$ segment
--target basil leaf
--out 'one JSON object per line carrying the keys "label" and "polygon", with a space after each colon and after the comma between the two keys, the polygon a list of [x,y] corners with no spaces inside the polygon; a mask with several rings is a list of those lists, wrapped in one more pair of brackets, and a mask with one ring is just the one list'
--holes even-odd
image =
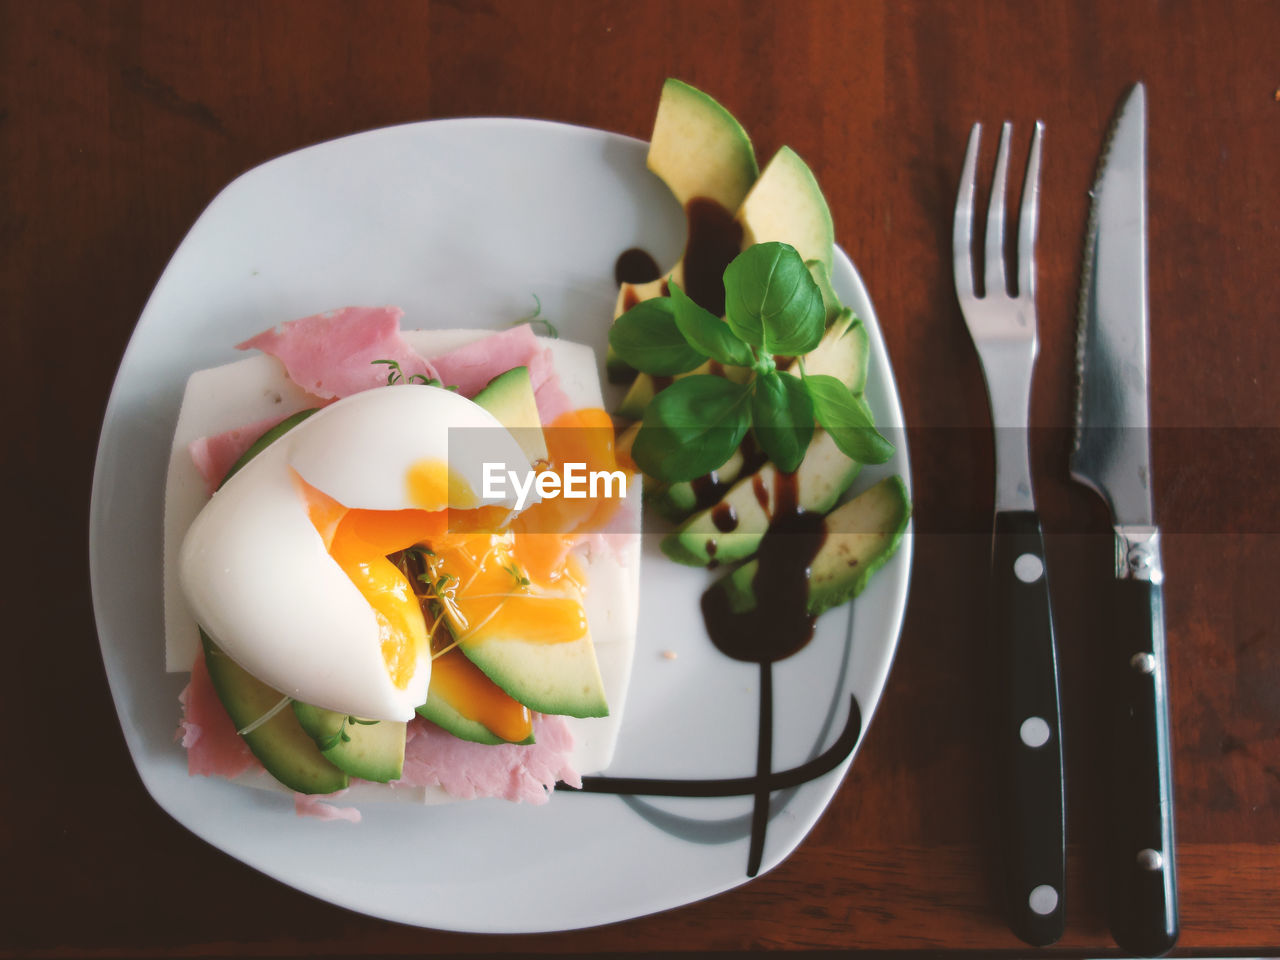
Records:
{"label": "basil leaf", "polygon": [[836,377],[824,375],[804,376],[803,383],[811,399],[819,425],[831,435],[838,448],[852,459],[865,464],[877,464],[885,462],[893,455],[894,447],[875,429],[873,417],[869,408],[863,400],[855,395]]}
{"label": "basil leaf", "polygon": [[642,372],[658,376],[670,376],[691,370],[705,362],[705,357],[688,344],[676,324],[671,301],[666,298],[653,298],[637,304],[617,319],[610,331],[609,344],[625,363]]}
{"label": "basil leaf", "polygon": [[768,353],[789,356],[800,356],[816,348],[825,330],[825,311],[821,292],[797,251],[786,243],[770,242],[752,245],[736,257],[725,270],[726,308],[729,326],[740,339]]}
{"label": "basil leaf", "polygon": [[814,432],[814,408],[809,394],[801,380],[793,376],[770,372],[756,377],[752,405],[753,429],[759,445],[779,469],[786,473],[792,473],[799,467]]}
{"label": "basil leaf", "polygon": [[733,366],[750,366],[754,358],[749,346],[737,337],[728,325],[691,299],[675,282],[671,280],[669,287],[675,322],[686,341],[695,349],[724,365]]}
{"label": "basil leaf", "polygon": [[658,393],[646,408],[641,428],[637,433],[631,452],[632,458],[645,473],[661,481],[676,482],[692,480],[722,466],[739,446],[750,424],[751,384],[737,384],[723,377],[701,374],[680,379]]}

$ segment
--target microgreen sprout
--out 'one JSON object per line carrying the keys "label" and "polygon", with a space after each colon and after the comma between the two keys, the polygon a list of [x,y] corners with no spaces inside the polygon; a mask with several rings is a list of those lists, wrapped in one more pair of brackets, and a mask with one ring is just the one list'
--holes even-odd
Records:
{"label": "microgreen sprout", "polygon": [[317,746],[323,751],[331,749],[339,744],[352,741],[347,727],[352,724],[361,725],[376,725],[379,720],[369,720],[347,715],[342,720],[337,730],[331,735],[321,740],[317,740]]}
{"label": "microgreen sprout", "polygon": [[412,374],[406,375],[397,361],[389,359],[379,359],[371,361],[372,364],[381,365],[386,365],[388,368],[387,385],[394,385],[398,383],[416,383],[434,386],[442,386],[441,382],[437,379],[429,378],[424,374]]}
{"label": "microgreen sprout", "polygon": [[503,569],[512,576],[515,581],[517,587],[526,587],[530,586],[531,582],[528,577],[524,575],[514,561],[502,567]]}
{"label": "microgreen sprout", "polygon": [[532,313],[512,322],[511,326],[528,325],[533,326],[542,325],[548,337],[559,338],[558,329],[548,318],[542,315],[542,306],[540,300],[536,294],[532,294],[536,306]]}

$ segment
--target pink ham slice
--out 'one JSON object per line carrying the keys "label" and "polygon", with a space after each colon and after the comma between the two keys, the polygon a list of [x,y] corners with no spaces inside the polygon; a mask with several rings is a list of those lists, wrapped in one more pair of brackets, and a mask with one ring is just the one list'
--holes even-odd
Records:
{"label": "pink ham slice", "polygon": [[552,423],[556,417],[570,409],[572,405],[560,385],[554,369],[551,351],[542,345],[527,325],[492,334],[441,355],[431,357],[430,361],[444,385],[457,387],[464,396],[473,397],[492,379],[499,374],[518,366],[528,366],[541,421],[545,425]]}
{"label": "pink ham slice", "polygon": [[399,323],[404,311],[397,307],[347,307],[284,323],[237,345],[238,350],[258,349],[281,360],[290,379],[307,392],[324,399],[340,398],[387,383],[389,367],[373,361],[392,360],[399,364],[404,377],[419,376],[434,378],[438,375],[430,364],[416,353],[401,336]]}
{"label": "pink ham slice", "polygon": [[189,773],[193,775],[235,777],[251,769],[261,769],[261,765],[240,736],[216,693],[201,653],[194,662],[190,682],[178,698],[185,709],[178,733],[187,752]]}
{"label": "pink ham slice", "polygon": [[560,415],[573,409],[572,401],[562,388],[554,369],[552,356],[550,348],[542,347],[530,363],[530,374],[535,393],[535,399],[541,424],[551,426]]}
{"label": "pink ham slice", "polygon": [[362,816],[358,808],[347,806],[339,806],[326,801],[342,795],[346,791],[339,791],[334,794],[319,796],[295,793],[295,811],[297,815],[312,817],[325,821],[342,820],[354,823],[360,823]]}
{"label": "pink ham slice", "polygon": [[[238,349],[258,348],[282,361],[291,380],[319,398],[338,398],[386,384],[388,368],[371,360],[396,359],[406,377],[418,373],[458,388],[465,396],[472,397],[494,377],[517,366],[528,366],[541,421],[546,426],[573,407],[555,372],[551,353],[526,325],[490,335],[428,361],[421,358],[401,337],[398,326],[403,311],[394,307],[348,307],[333,312],[287,322],[239,344]],[[262,433],[279,423],[283,417],[261,421],[197,440],[188,446],[190,454],[211,495],[229,469]]]}
{"label": "pink ham slice", "polygon": [[286,418],[281,416],[262,420],[209,437],[202,437],[188,445],[189,454],[206,483],[207,492],[211,496],[231,468],[259,437]]}
{"label": "pink ham slice", "polygon": [[534,715],[535,744],[529,745],[487,745],[461,740],[421,718],[411,721],[408,729],[402,782],[417,786],[439,786],[456,799],[494,797],[537,805],[545,804],[558,780],[576,788],[581,786],[581,780],[568,761],[573,744],[573,736],[564,718],[557,716]]}
{"label": "pink ham slice", "polygon": [[540,349],[535,336],[526,325],[480,338],[446,353],[431,357],[431,362],[443,384],[456,387],[465,396],[472,397],[482,389],[492,378],[500,373],[518,366],[530,364],[530,360]]}

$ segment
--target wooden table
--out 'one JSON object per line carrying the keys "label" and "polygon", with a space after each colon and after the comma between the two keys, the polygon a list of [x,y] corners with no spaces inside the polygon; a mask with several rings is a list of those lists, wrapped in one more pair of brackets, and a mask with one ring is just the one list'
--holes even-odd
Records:
{"label": "wooden table", "polygon": [[[1100,680],[1093,668],[1105,622],[1093,598],[1108,578],[1111,545],[1102,505],[1066,479],[1076,291],[1088,193],[1103,132],[1123,90],[1139,77],[1149,84],[1152,353],[1156,499],[1165,530],[1184,952],[1280,950],[1280,671],[1276,457],[1280,220],[1280,5],[1261,2],[793,2],[74,3],[3,0],[0,9],[0,229],[7,436],[4,464],[9,549],[4,715],[6,773],[0,791],[0,952],[4,955],[379,955],[400,953],[846,947],[1024,953],[1001,920],[986,707],[989,697],[982,618],[992,480],[985,391],[951,288],[949,223],[965,140],[972,121],[1047,122],[1040,245],[1040,358],[1033,399],[1034,461],[1057,598],[1070,777],[1070,906],[1062,953],[1113,952],[1103,913],[1104,725],[1095,719]],[[84,564],[89,490],[97,432],[118,359],[152,286],[193,219],[229,179],[272,156],[343,134],[404,121],[471,115],[536,116],[647,137],[662,78],[676,74],[720,97],[749,128],[763,157],[786,141],[808,159],[828,194],[839,241],[856,261],[877,305],[912,428],[918,532],[911,602],[892,679],[854,770],[826,815],[793,857],[765,877],[710,901],[604,929],[529,938],[472,937],[407,929],[344,912],[279,885],[200,843],[156,808],[133,773],[100,668]]]}

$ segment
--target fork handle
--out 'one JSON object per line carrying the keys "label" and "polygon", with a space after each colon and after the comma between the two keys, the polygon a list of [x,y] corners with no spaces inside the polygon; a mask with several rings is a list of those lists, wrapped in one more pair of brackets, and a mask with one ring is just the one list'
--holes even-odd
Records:
{"label": "fork handle", "polygon": [[1057,661],[1044,544],[1039,519],[1035,511],[998,511],[995,516],[992,557],[992,607],[1001,701],[997,734],[1002,756],[1001,795],[1005,856],[1005,879],[1009,925],[1026,943],[1037,946],[1052,944],[1062,936],[1065,911],[1065,789]]}

